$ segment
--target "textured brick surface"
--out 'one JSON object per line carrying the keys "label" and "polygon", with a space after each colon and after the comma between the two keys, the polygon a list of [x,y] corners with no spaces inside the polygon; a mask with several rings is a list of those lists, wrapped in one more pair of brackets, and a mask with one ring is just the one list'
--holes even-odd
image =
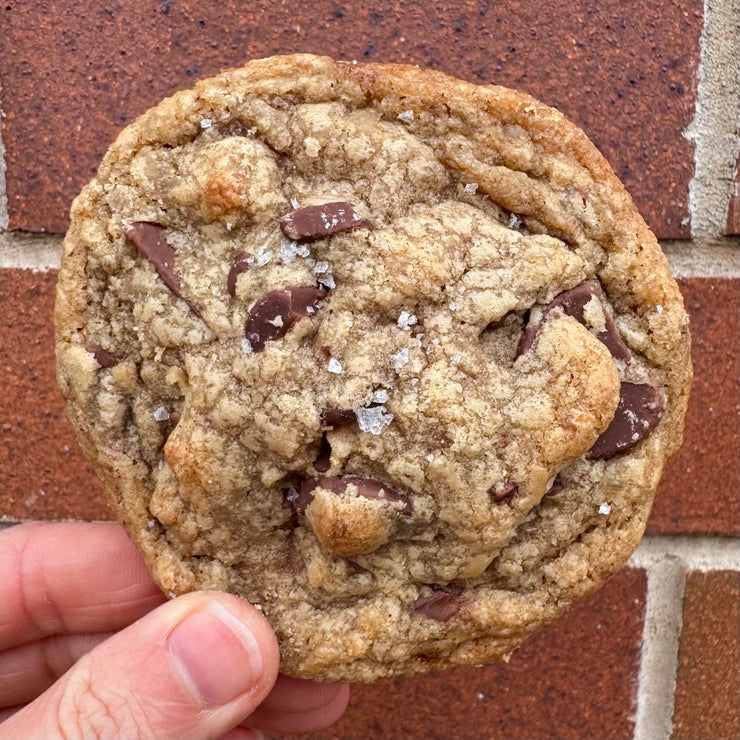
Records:
{"label": "textured brick surface", "polygon": [[706,573],[692,572],[687,580],[684,604],[674,716],[673,740],[736,740],[740,735],[740,576],[736,570]]}
{"label": "textured brick surface", "polygon": [[0,270],[0,435],[0,517],[28,519],[65,518],[99,519],[112,518],[101,498],[96,478],[82,457],[66,414],[54,375],[52,312],[56,272],[35,273],[23,270]]}
{"label": "textured brick surface", "polygon": [[[0,516],[23,518],[101,518],[110,517],[92,473],[79,452],[58,391],[54,375],[52,315],[55,272],[37,273],[25,270],[0,270],[0,377],[5,391],[0,397]],[[733,533],[739,531],[740,447],[738,432],[740,408],[740,279],[693,278],[680,281],[692,320],[695,375],[683,447],[664,475],[649,524],[649,532]]]}
{"label": "textured brick surface", "polygon": [[597,595],[574,607],[567,615],[535,635],[513,655],[508,664],[496,664],[480,668],[461,668],[415,678],[382,680],[373,684],[353,686],[348,713],[326,732],[311,734],[312,738],[355,740],[412,740],[506,738],[510,740],[525,739],[632,738],[635,685],[642,633],[646,583],[644,571],[626,570],[614,577]]}
{"label": "textured brick surface", "polygon": [[685,428],[684,445],[668,468],[659,487],[647,530],[656,533],[678,533],[682,532],[740,534],[740,325],[740,281],[736,278],[693,278],[680,281],[691,323],[694,378]]}
{"label": "textured brick surface", "polygon": [[201,78],[254,57],[297,51],[325,53],[344,59],[409,62],[435,67],[475,82],[491,82],[523,88],[560,109],[582,126],[606,155],[654,229],[662,238],[688,236],[688,187],[693,171],[693,149],[682,133],[693,117],[703,0],[670,0],[636,5],[628,12],[621,0],[526,2],[520,0],[408,3],[379,0],[370,4],[325,0],[313,2],[257,0],[246,4],[232,1],[159,0],[145,3],[129,0],[98,3],[7,0],[0,5],[0,75],[3,107],[2,134],[8,156],[8,204],[11,229],[65,231],[70,200],[93,172],[103,152],[118,130],[162,97]]}

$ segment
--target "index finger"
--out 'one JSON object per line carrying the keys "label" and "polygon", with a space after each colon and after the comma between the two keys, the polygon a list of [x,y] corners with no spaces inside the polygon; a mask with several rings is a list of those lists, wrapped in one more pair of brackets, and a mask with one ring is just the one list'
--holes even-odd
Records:
{"label": "index finger", "polygon": [[152,580],[143,558],[120,525],[113,523],[28,523],[14,526],[0,532],[0,605],[0,651],[51,635],[108,632],[123,628],[166,600]]}

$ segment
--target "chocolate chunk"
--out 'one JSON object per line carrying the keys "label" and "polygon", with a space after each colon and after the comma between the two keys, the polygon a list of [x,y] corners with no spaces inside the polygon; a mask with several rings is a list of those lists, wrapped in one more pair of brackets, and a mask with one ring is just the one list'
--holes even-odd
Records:
{"label": "chocolate chunk", "polygon": [[[592,299],[601,300],[595,288],[590,283],[583,283],[573,288],[560,294],[549,304],[543,308],[541,320],[537,322],[529,321],[523,330],[516,353],[517,357],[530,350],[547,315],[558,309],[587,327],[584,311],[585,307]],[[616,360],[626,363],[631,362],[631,355],[630,351],[623,341],[610,315],[604,310],[604,330],[595,335],[605,345]]]}
{"label": "chocolate chunk", "polygon": [[620,388],[620,398],[614,417],[606,430],[597,440],[586,456],[591,459],[608,459],[614,456],[628,451],[649,434],[657,425],[666,409],[666,400],[659,390],[649,384],[635,384],[623,382]]}
{"label": "chocolate chunk", "polygon": [[166,228],[158,224],[147,222],[134,222],[124,226],[123,231],[126,238],[133,243],[141,254],[151,263],[162,280],[172,293],[182,298],[180,281],[175,271],[175,249],[166,241]]}
{"label": "chocolate chunk", "polygon": [[263,351],[265,342],[283,337],[298,319],[314,314],[318,303],[327,295],[324,290],[311,286],[278,289],[264,295],[253,305],[245,324],[245,334],[253,352]]}
{"label": "chocolate chunk", "polygon": [[236,286],[238,276],[249,269],[254,261],[253,255],[248,252],[242,252],[236,259],[227,277],[227,290],[232,297],[235,296]]}
{"label": "chocolate chunk", "polygon": [[87,351],[92,354],[94,358],[100,367],[101,368],[110,368],[116,364],[116,360],[114,356],[99,346],[92,346],[87,348]]}
{"label": "chocolate chunk", "polygon": [[442,622],[447,621],[459,611],[460,607],[460,598],[461,588],[452,584],[444,587],[433,587],[434,591],[430,595],[418,597],[412,605],[412,611],[422,616]]}
{"label": "chocolate chunk", "polygon": [[331,428],[351,423],[353,423],[356,419],[355,411],[351,409],[344,409],[332,407],[322,409],[320,416],[321,423],[323,428]]}
{"label": "chocolate chunk", "polygon": [[511,481],[505,480],[497,483],[488,490],[488,493],[491,499],[495,503],[501,503],[512,499],[518,492],[518,485]]}
{"label": "chocolate chunk", "polygon": [[319,205],[302,207],[295,210],[280,219],[280,226],[284,234],[289,238],[295,240],[316,240],[338,233],[361,228],[374,229],[373,224],[355,212],[351,202],[332,202]]}
{"label": "chocolate chunk", "polygon": [[302,485],[295,503],[296,510],[300,513],[304,512],[313,499],[313,491],[319,487],[339,496],[345,493],[349,484],[354,484],[358,496],[370,499],[377,499],[392,502],[401,501],[404,505],[403,513],[410,514],[412,506],[408,496],[396,491],[391,488],[372,479],[356,477],[330,477],[326,476],[315,479],[306,479]]}
{"label": "chocolate chunk", "polygon": [[331,446],[325,434],[322,437],[319,453],[313,464],[314,469],[319,473],[325,473],[331,468]]}

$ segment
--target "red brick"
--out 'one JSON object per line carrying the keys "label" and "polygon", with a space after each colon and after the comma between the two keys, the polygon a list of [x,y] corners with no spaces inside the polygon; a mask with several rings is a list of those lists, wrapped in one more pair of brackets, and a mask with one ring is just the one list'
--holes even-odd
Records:
{"label": "red brick", "polygon": [[0,517],[27,519],[73,518],[88,519],[112,518],[102,499],[97,480],[78,448],[74,432],[68,420],[54,374],[52,314],[56,273],[2,269],[0,273],[0,359],[0,455]]}
{"label": "red brick", "polygon": [[706,573],[690,573],[687,579],[683,613],[683,624],[680,645],[675,703],[673,740],[735,740],[740,737],[740,595],[740,574],[736,570]]}
{"label": "red brick", "polygon": [[635,693],[644,616],[646,581],[644,571],[626,570],[614,577],[598,594],[575,606],[567,615],[536,634],[515,653],[508,664],[495,664],[480,668],[459,668],[412,678],[380,680],[373,684],[353,686],[349,708],[343,719],[326,731],[310,735],[315,739],[372,740],[390,738],[409,740],[504,738],[508,740],[562,738],[629,738],[633,736]]}
{"label": "red brick", "polygon": [[97,3],[6,0],[1,8],[3,31],[0,35],[0,76],[3,86],[3,137],[7,152],[7,195],[11,229],[65,231],[69,202],[93,171],[116,131],[162,97],[226,66],[238,66],[248,58],[295,51],[325,53],[344,59],[409,62],[438,68],[475,82],[493,82],[523,89],[558,107],[582,126],[607,156],[659,237],[688,237],[688,186],[693,173],[693,148],[682,133],[693,118],[703,0],[671,0],[661,3],[645,3],[627,13],[621,0],[584,3],[574,0],[528,3],[517,0],[466,0],[457,3],[417,4],[380,0],[370,5],[332,0],[312,2],[256,0],[246,5],[230,0],[161,0],[149,3],[119,0],[103,5]]}
{"label": "red brick", "polygon": [[740,280],[736,278],[687,278],[679,281],[691,319],[692,351],[695,373],[686,422],[683,446],[667,470],[657,492],[655,504],[648,525],[648,531],[655,533],[701,533],[740,534],[740,358]]}

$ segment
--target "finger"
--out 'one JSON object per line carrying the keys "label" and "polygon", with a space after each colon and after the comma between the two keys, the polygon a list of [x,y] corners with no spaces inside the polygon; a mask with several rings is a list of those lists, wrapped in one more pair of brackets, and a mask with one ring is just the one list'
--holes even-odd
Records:
{"label": "finger", "polygon": [[7,707],[30,702],[48,688],[85,654],[107,638],[112,633],[98,633],[79,635],[61,635],[48,637],[10,649],[0,653],[0,707]]}
{"label": "finger", "polygon": [[153,582],[141,555],[119,525],[111,523],[32,523],[14,526],[0,532],[0,631],[0,651],[54,634],[107,632],[119,629],[131,623],[165,600]]}
{"label": "finger", "polygon": [[291,713],[311,711],[326,706],[331,703],[344,688],[344,684],[334,683],[325,683],[292,677],[280,674],[273,688],[259,708],[278,713]]}
{"label": "finger", "polygon": [[245,720],[244,725],[267,731],[280,733],[311,732],[325,729],[337,721],[345,712],[349,699],[349,687],[341,684],[333,698],[324,706],[297,712],[284,712],[272,710],[261,706]]}
{"label": "finger", "polygon": [[74,737],[177,738],[195,737],[214,738],[223,735],[254,710],[269,692],[277,676],[279,653],[273,632],[260,612],[238,597],[218,592],[195,592],[166,603],[88,653],[57,683],[34,702],[15,714],[0,727],[0,738],[44,737],[50,739]]}

